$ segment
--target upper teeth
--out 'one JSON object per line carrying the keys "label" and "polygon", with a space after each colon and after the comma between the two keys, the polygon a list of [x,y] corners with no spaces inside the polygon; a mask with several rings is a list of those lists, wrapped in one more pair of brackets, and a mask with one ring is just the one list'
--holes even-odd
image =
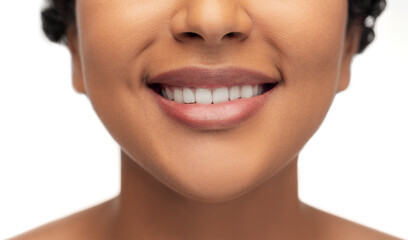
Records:
{"label": "upper teeth", "polygon": [[167,99],[175,101],[179,103],[188,103],[209,104],[213,103],[214,104],[221,103],[241,98],[248,98],[262,94],[262,85],[245,85],[243,86],[237,86],[216,88],[212,90],[207,88],[191,88],[185,87],[181,88],[175,87],[172,88],[168,87],[164,87],[162,90],[162,95]]}

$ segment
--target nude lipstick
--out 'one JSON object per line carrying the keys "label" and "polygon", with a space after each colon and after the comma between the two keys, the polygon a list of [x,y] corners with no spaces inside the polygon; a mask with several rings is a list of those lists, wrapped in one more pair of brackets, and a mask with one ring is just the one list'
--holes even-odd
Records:
{"label": "nude lipstick", "polygon": [[165,72],[151,78],[146,81],[156,102],[161,110],[169,117],[178,122],[193,128],[205,130],[215,130],[231,128],[236,126],[255,115],[265,103],[272,91],[279,83],[279,79],[271,77],[263,73],[257,71],[235,67],[210,68],[194,67],[187,67]]}

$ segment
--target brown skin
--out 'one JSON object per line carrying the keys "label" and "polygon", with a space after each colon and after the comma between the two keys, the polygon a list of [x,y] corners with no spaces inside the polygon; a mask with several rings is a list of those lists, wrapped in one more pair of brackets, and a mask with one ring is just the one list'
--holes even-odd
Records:
{"label": "brown skin", "polygon": [[[347,0],[288,1],[252,0],[120,0],[105,1],[95,0],[77,0],[77,24],[68,29],[68,42],[73,64],[73,85],[76,90],[87,95],[101,120],[122,149],[122,187],[120,195],[111,201],[55,222],[16,238],[23,239],[198,239],[395,239],[376,231],[322,212],[300,202],[297,195],[297,160],[299,152],[321,124],[336,94],[348,87],[350,76],[350,67],[353,56],[357,51],[361,27],[355,23],[347,30]],[[219,131],[198,131],[167,118],[152,100],[142,77],[151,77],[168,70],[189,66],[226,66],[230,65],[253,69],[283,80],[283,84],[276,88],[261,111],[236,127]],[[186,31],[196,33],[195,37],[185,35]]]}

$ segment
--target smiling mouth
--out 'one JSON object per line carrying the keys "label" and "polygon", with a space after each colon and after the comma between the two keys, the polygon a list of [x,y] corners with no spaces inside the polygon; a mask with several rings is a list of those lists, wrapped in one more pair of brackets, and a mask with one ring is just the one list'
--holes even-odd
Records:
{"label": "smiling mouth", "polygon": [[170,101],[174,101],[180,104],[217,104],[235,100],[240,99],[245,99],[255,97],[263,94],[273,89],[278,83],[277,82],[273,83],[268,83],[252,85],[248,85],[225,87],[213,88],[181,87],[177,87],[156,83],[147,86],[150,88],[156,93],[162,97]]}
{"label": "smiling mouth", "polygon": [[203,130],[215,130],[232,128],[237,126],[246,120],[254,116],[268,100],[272,92],[282,81],[270,77],[262,73],[245,69],[233,67],[219,68],[213,69],[194,67],[189,67],[163,73],[146,81],[150,93],[153,98],[162,112],[171,119],[186,126]]}

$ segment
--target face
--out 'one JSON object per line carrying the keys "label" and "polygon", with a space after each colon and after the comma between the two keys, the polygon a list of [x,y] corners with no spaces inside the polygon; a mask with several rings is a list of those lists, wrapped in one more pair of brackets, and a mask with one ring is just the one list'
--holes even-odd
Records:
{"label": "face", "polygon": [[[233,199],[247,192],[271,177],[296,157],[303,146],[314,133],[322,122],[336,93],[346,88],[348,84],[351,58],[357,49],[358,37],[353,28],[346,30],[348,5],[346,0],[285,1],[281,0],[220,0],[216,1],[192,0],[113,0],[109,1],[89,0],[76,0],[77,27],[69,30],[68,41],[73,61],[73,82],[76,90],[87,95],[101,120],[125,153],[148,172],[167,186],[187,197],[204,202],[221,202]],[[209,105],[199,108],[198,104],[183,104],[165,99],[152,89],[152,82],[156,88],[167,87],[171,90],[187,87],[194,92],[199,88],[209,89],[257,84],[258,78],[249,72],[257,72],[267,79],[262,84],[273,88],[256,97]],[[179,72],[181,81],[169,80],[162,76],[162,82],[157,80],[165,72],[187,68],[192,71]],[[229,66],[248,70],[227,78]],[[198,80],[190,81],[197,69],[205,69]],[[208,116],[213,117],[210,124],[205,120]],[[238,116],[227,117],[236,111]],[[220,111],[226,113],[225,119]]]}

